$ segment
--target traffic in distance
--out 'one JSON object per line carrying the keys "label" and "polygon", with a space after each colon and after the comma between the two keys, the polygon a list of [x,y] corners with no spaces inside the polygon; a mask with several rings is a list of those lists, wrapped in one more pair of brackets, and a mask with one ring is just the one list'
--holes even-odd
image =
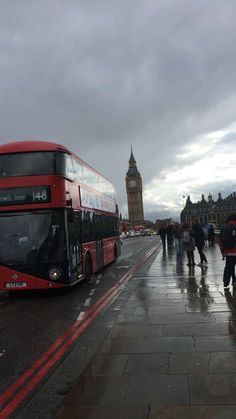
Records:
{"label": "traffic in distance", "polygon": [[144,228],[146,229],[138,230],[130,230],[126,232],[122,232],[120,235],[120,238],[123,239],[130,238],[130,237],[147,236],[156,235],[157,233],[157,231],[152,229]]}
{"label": "traffic in distance", "polygon": [[115,260],[120,254],[119,224],[118,209],[115,189],[111,183],[64,146],[56,143],[41,141],[21,141],[0,145],[0,291],[69,287],[84,279],[89,280],[93,274]]}

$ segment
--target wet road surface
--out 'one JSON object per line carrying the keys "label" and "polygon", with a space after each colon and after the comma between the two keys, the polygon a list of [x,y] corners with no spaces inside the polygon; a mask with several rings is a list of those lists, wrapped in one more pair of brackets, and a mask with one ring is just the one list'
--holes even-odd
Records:
{"label": "wet road surface", "polygon": [[94,322],[93,327],[106,330],[96,351],[68,392],[61,407],[54,419],[70,419],[74,418],[87,419],[121,419],[234,419],[236,415],[236,289],[223,290],[222,275],[224,265],[217,245],[205,249],[209,263],[208,267],[196,267],[189,269],[186,265],[186,258],[176,257],[174,248],[154,254],[134,276],[122,293],[103,315]]}

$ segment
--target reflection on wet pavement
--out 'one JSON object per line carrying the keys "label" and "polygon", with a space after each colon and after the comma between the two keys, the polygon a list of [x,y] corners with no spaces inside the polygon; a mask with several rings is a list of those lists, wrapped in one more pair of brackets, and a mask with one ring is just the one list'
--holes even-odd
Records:
{"label": "reflection on wet pavement", "polygon": [[100,347],[87,366],[79,380],[65,400],[65,405],[57,415],[57,419],[77,417],[83,418],[96,418],[153,419],[232,419],[236,417],[236,298],[236,288],[224,291],[222,280],[224,266],[218,246],[207,247],[205,251],[209,264],[205,267],[195,266],[189,269],[184,255],[176,257],[174,247],[151,258],[107,311],[107,315],[116,313],[116,320]]}

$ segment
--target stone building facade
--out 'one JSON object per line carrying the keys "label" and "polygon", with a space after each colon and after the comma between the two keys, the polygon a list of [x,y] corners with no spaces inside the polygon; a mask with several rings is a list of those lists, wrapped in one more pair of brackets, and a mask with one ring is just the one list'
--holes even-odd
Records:
{"label": "stone building facade", "polygon": [[131,153],[129,161],[129,168],[126,174],[126,189],[127,193],[128,213],[129,221],[132,229],[136,225],[142,225],[144,221],[143,203],[142,194],[142,179],[140,174],[137,168],[136,161],[133,154],[132,147],[131,149]]}
{"label": "stone building facade", "polygon": [[218,200],[214,201],[210,193],[207,201],[203,194],[200,202],[194,203],[191,200],[189,195],[187,198],[186,203],[181,213],[181,223],[186,222],[191,223],[194,218],[197,218],[202,224],[211,223],[215,225],[216,229],[220,229],[224,226],[227,216],[233,213],[236,213],[236,191],[231,194],[223,199],[220,192],[218,195]]}

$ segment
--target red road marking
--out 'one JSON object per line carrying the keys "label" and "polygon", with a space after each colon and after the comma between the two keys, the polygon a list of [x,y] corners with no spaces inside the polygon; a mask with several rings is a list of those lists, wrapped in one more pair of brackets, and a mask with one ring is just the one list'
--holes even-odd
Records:
{"label": "red road marking", "polygon": [[[112,303],[122,291],[126,283],[130,280],[133,275],[142,265],[159,247],[155,246],[133,267],[102,297],[87,311],[82,319],[74,323],[62,336],[58,338],[44,354],[23,374],[21,378],[14,383],[0,398],[0,404],[4,405],[6,401],[14,395],[21,386],[23,387],[5,406],[0,415],[0,419],[7,419],[11,413],[16,410],[19,405],[33,390],[36,386],[49,372],[49,371],[61,358],[74,342],[88,326],[99,314],[103,308]],[[31,380],[24,386],[23,385],[27,379]],[[47,361],[56,350],[57,351],[48,362]],[[46,364],[43,366],[41,365],[46,362]]]}

